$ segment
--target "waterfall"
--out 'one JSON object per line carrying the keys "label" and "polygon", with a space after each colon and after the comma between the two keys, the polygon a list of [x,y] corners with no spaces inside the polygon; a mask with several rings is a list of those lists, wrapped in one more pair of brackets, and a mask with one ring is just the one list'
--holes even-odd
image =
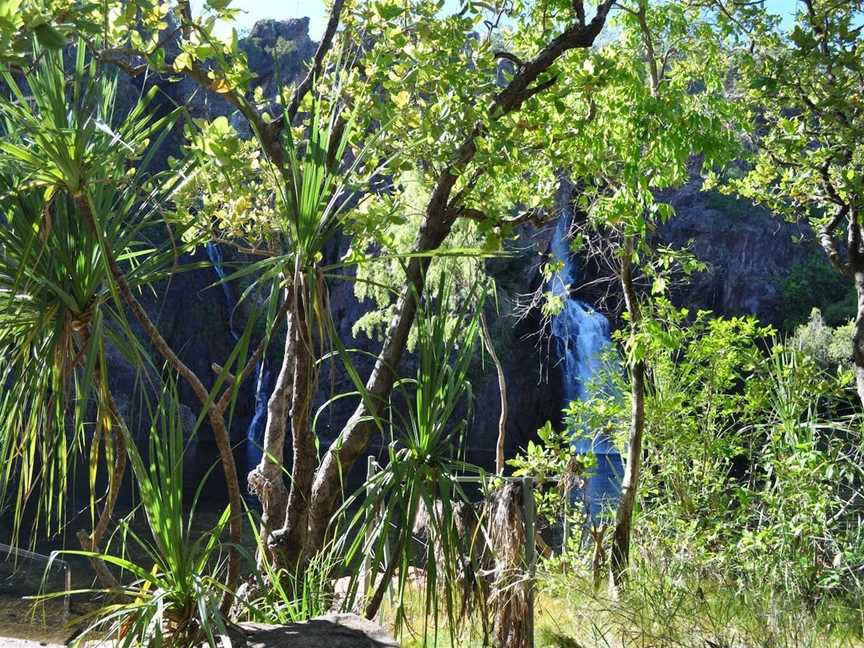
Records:
{"label": "waterfall", "polygon": [[583,301],[570,297],[570,291],[577,277],[578,269],[570,253],[567,235],[571,220],[566,211],[558,221],[551,244],[552,255],[564,265],[550,280],[550,289],[553,294],[564,299],[564,308],[552,321],[552,336],[556,339],[563,364],[564,396],[567,402],[578,399],[583,400],[589,397],[592,378],[600,368],[603,351],[610,342],[610,327],[607,318]]}
{"label": "waterfall", "polygon": [[[564,403],[590,398],[597,386],[593,383],[597,372],[601,369],[603,352],[611,342],[609,320],[589,304],[571,296],[571,290],[579,276],[579,267],[571,254],[568,239],[571,216],[566,210],[559,219],[550,245],[552,255],[564,265],[549,281],[548,288],[556,296],[564,300],[563,310],[552,319],[551,331],[562,366]],[[591,518],[596,521],[603,512],[616,504],[619,496],[622,464],[620,454],[611,439],[604,435],[595,435],[587,430],[574,435],[573,444],[579,453],[593,452],[597,461],[594,472],[587,480],[584,493],[574,493],[574,498],[583,501]]]}
{"label": "waterfall", "polygon": [[[255,404],[253,416],[247,429],[246,438],[259,446],[263,441],[264,429],[266,422],[267,407],[270,377],[270,372],[267,367],[266,358],[262,358],[256,366]],[[208,257],[221,284],[229,316],[229,331],[236,344],[241,338],[234,325],[234,315],[237,305],[237,301],[229,283],[225,281],[227,275],[225,271],[223,255],[219,246],[213,243],[207,243],[206,248]]]}

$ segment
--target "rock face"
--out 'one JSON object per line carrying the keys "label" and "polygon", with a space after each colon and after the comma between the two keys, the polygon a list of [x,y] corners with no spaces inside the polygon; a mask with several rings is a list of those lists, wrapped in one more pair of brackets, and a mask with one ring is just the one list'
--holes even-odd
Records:
{"label": "rock face", "polygon": [[[666,197],[676,207],[677,216],[657,233],[661,242],[676,247],[688,247],[709,266],[707,271],[676,291],[673,300],[692,309],[705,308],[723,315],[753,314],[770,323],[782,321],[781,283],[792,267],[811,252],[792,240],[806,231],[778,221],[763,211],[713,194],[700,192],[697,180]],[[502,289],[500,314],[488,312],[507,380],[510,416],[507,444],[508,456],[524,446],[546,420],[560,422],[562,402],[560,370],[538,314],[516,321],[511,306],[518,296],[534,289],[540,284],[539,256],[548,252],[550,231],[525,227],[515,248],[523,251],[513,259],[490,261],[488,267]],[[211,363],[223,363],[234,343],[229,326],[229,307],[211,269],[178,273],[157,302],[151,298],[147,305],[172,347],[207,381],[212,381]],[[308,19],[282,21],[259,21],[241,44],[257,77],[253,84],[272,98],[282,85],[298,81],[306,72],[305,65],[317,47],[308,35]],[[493,463],[499,411],[498,385],[494,368],[488,360],[479,364],[472,377],[475,397],[467,459],[490,468]],[[350,281],[330,285],[330,298],[334,319],[346,348],[377,352],[380,342],[351,336],[351,325],[371,305],[357,303]],[[149,80],[161,85],[165,108],[184,103],[195,118],[233,114],[223,99],[202,91],[189,81]],[[316,428],[324,446],[334,439],[356,404],[356,399],[344,398],[321,411]],[[316,408],[341,393],[355,390],[336,362],[323,366]],[[236,441],[242,440],[254,409],[254,381],[247,381],[236,404],[232,433]],[[132,371],[120,369],[114,376],[117,392],[131,392],[136,377]],[[162,161],[179,150],[179,132],[168,139],[158,157]],[[140,79],[123,79],[123,93],[133,97],[139,91]],[[363,356],[355,356],[361,376],[367,376],[372,362]],[[182,398],[197,414],[198,402],[184,385]],[[414,372],[410,355],[399,369],[403,376]],[[330,256],[338,258],[348,243],[344,240],[335,245]],[[278,358],[271,359],[270,374],[278,372]],[[595,303],[590,292],[579,296]]]}
{"label": "rock face", "polygon": [[247,633],[245,645],[249,648],[399,648],[399,644],[382,628],[373,622],[352,614],[330,614],[302,623],[298,623],[285,626],[271,626],[259,624],[243,624],[242,627]]}
{"label": "rock face", "polygon": [[694,180],[682,189],[664,197],[675,207],[676,215],[659,232],[659,241],[677,248],[687,248],[709,267],[707,271],[697,275],[673,293],[673,301],[692,310],[708,309],[719,315],[755,315],[765,322],[779,327],[783,319],[782,284],[792,268],[814,253],[814,247],[794,240],[812,238],[807,227],[781,221],[763,209],[744,201],[713,192],[702,192],[700,180]]}

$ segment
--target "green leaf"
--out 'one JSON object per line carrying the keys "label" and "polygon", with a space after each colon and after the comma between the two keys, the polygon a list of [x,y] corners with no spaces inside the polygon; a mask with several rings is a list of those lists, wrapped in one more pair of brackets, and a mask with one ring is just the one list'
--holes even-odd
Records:
{"label": "green leaf", "polygon": [[45,23],[35,28],[34,31],[37,39],[41,45],[50,49],[62,49],[66,44],[66,40],[60,32],[49,24]]}

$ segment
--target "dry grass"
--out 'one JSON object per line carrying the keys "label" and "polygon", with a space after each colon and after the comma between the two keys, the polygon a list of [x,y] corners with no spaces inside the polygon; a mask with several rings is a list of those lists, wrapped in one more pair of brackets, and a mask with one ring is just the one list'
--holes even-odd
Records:
{"label": "dry grass", "polygon": [[[716,588],[706,591],[683,582],[670,582],[656,574],[634,578],[626,595],[619,601],[614,601],[603,592],[594,595],[591,574],[587,568],[584,573],[542,571],[538,577],[538,590],[535,600],[535,647],[540,648],[863,648],[861,612],[838,604],[828,605],[812,610],[788,601],[771,601],[767,594],[756,592],[735,593],[731,590]],[[437,638],[431,631],[426,646],[445,648],[478,648],[499,644],[484,640],[479,622],[466,624],[453,643],[446,628],[439,626]],[[415,585],[407,606],[415,632],[422,617],[422,596]],[[404,648],[419,648],[424,645],[421,635],[405,632],[400,639]],[[382,618],[386,624],[390,618],[385,608]]]}

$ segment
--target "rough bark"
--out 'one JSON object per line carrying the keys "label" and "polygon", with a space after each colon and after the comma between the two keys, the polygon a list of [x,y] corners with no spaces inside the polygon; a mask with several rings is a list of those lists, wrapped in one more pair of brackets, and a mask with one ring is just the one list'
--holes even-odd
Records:
{"label": "rough bark", "polygon": [[[293,312],[289,309],[285,316],[286,324],[285,348],[279,373],[268,401],[268,411],[263,442],[263,452],[260,462],[247,476],[249,492],[257,496],[262,506],[262,518],[261,537],[265,543],[273,531],[283,526],[288,497],[288,490],[285,485],[283,471],[284,448],[292,402],[294,375],[295,338]],[[286,302],[290,302],[293,298],[288,291],[285,296]]]}
{"label": "rough bark", "polygon": [[317,382],[315,371],[316,356],[310,317],[312,306],[308,300],[315,299],[311,292],[316,287],[304,285],[302,276],[295,274],[297,290],[295,317],[296,315],[294,346],[293,397],[291,409],[292,458],[291,481],[283,527],[270,538],[274,549],[278,549],[284,564],[290,568],[295,568],[302,563],[306,548],[307,523],[311,490],[318,459],[316,441],[311,425],[311,414],[312,400]]}
{"label": "rough bark", "polygon": [[857,294],[857,307],[853,333],[853,359],[855,367],[856,383],[856,388],[859,399],[864,407],[864,245],[862,245],[862,232],[856,214],[851,213],[849,217],[847,238],[848,250],[848,266],[851,272]]}
{"label": "rough bark", "polygon": [[[341,478],[366,449],[371,435],[376,428],[375,418],[382,412],[394,383],[397,369],[416,315],[417,299],[422,295],[429,257],[413,257],[408,265],[405,286],[397,302],[395,314],[388,328],[384,344],[366,384],[369,398],[361,402],[336,440],[325,455],[314,481],[309,519],[309,542],[312,549],[320,548],[341,491]],[[494,121],[519,109],[526,100],[548,88],[555,82],[555,77],[537,84],[537,79],[568,51],[591,46],[603,28],[613,0],[603,0],[589,24],[578,15],[576,22],[554,39],[533,59],[518,69],[508,85],[497,94],[491,103],[489,113]],[[476,154],[476,140],[486,132],[485,124],[477,124],[454,154],[451,162],[440,171],[426,207],[422,224],[412,248],[412,252],[426,253],[440,247],[449,234],[463,207],[461,194],[453,195],[454,186]]]}
{"label": "rough bark", "polygon": [[854,271],[854,280],[857,296],[857,309],[853,335],[853,356],[855,368],[856,382],[856,391],[863,407],[864,405],[864,269]]}
{"label": "rough bark", "polygon": [[[631,382],[631,415],[626,462],[621,487],[621,496],[618,504],[610,554],[611,589],[615,595],[625,581],[629,562],[632,519],[640,478],[642,458],[642,446],[645,412],[644,407],[645,385],[645,362],[640,360],[629,361],[629,370]],[[641,315],[633,278],[633,264],[634,241],[629,235],[625,240],[622,262],[621,283],[627,309],[630,316],[631,340],[636,336],[641,319]]]}

